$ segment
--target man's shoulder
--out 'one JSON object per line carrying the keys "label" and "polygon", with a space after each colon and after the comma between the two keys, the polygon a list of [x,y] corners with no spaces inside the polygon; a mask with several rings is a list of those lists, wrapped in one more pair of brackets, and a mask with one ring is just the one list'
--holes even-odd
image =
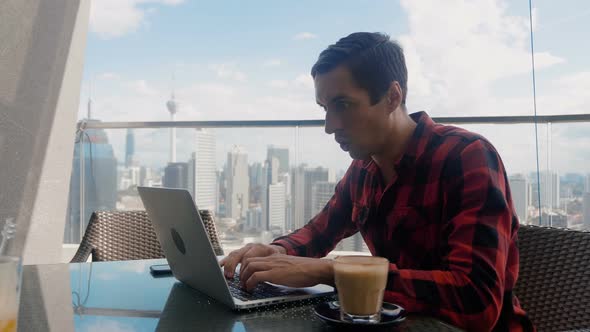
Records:
{"label": "man's shoulder", "polygon": [[436,124],[433,128],[433,134],[430,141],[430,145],[448,151],[448,154],[459,154],[468,146],[476,142],[483,148],[496,152],[496,151],[492,144],[483,135],[459,127],[450,125]]}

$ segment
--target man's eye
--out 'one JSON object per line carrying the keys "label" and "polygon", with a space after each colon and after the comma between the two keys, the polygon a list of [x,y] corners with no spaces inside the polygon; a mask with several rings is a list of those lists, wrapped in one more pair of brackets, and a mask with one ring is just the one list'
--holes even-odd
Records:
{"label": "man's eye", "polygon": [[350,107],[350,103],[346,102],[340,102],[337,104],[337,108],[340,110],[345,110],[349,108]]}

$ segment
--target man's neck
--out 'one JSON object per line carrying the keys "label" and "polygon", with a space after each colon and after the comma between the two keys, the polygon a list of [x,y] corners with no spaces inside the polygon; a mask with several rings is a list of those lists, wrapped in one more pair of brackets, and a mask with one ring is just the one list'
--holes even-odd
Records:
{"label": "man's neck", "polygon": [[371,156],[374,161],[378,166],[385,181],[386,185],[390,183],[396,175],[394,168],[395,163],[401,158],[404,153],[417,125],[407,112],[401,109],[399,109],[391,114],[392,127],[391,134],[387,136],[387,139],[380,153]]}

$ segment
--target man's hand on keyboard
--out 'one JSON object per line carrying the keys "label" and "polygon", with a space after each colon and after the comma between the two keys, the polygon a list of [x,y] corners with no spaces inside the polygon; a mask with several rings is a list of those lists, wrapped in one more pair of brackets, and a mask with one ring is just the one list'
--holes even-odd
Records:
{"label": "man's hand on keyboard", "polygon": [[237,265],[241,263],[241,269],[243,269],[247,259],[257,257],[263,257],[275,254],[285,254],[286,250],[282,247],[274,245],[254,244],[247,244],[247,245],[237,250],[233,251],[226,257],[219,262],[220,266],[224,267],[224,274],[226,278],[233,278]]}
{"label": "man's hand on keyboard", "polygon": [[240,279],[243,286],[248,290],[253,290],[260,282],[267,282],[292,287],[310,287],[321,283],[330,285],[334,285],[333,272],[333,261],[324,259],[290,256],[282,254],[274,254],[266,257],[261,257],[247,258],[242,265],[240,273]]}

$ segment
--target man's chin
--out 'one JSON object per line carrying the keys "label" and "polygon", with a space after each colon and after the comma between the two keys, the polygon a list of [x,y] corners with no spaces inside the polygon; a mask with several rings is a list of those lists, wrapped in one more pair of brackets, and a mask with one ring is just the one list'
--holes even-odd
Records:
{"label": "man's chin", "polygon": [[358,160],[365,160],[371,156],[365,153],[360,153],[356,151],[352,150],[349,150],[348,152],[350,157],[353,159]]}

